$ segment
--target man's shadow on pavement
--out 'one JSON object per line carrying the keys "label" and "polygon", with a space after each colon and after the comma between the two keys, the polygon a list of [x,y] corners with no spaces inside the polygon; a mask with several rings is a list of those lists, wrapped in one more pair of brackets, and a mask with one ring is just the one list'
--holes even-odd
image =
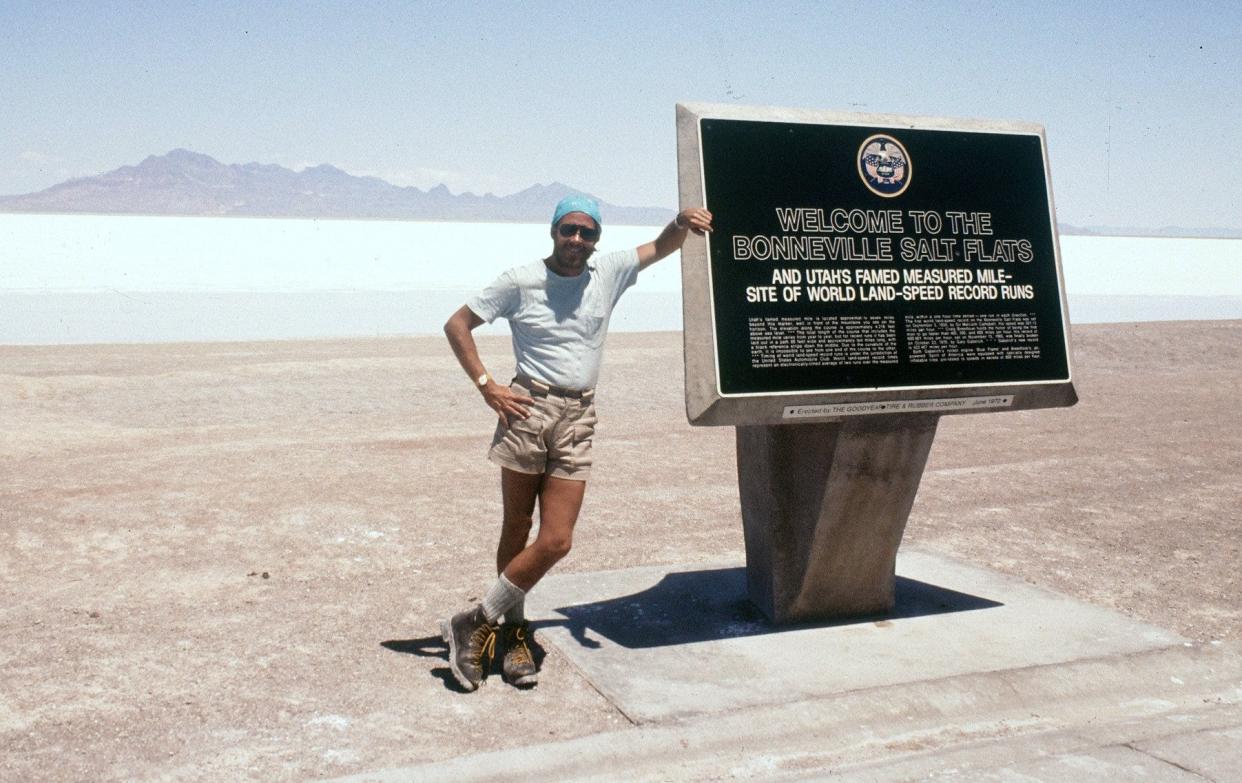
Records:
{"label": "man's shadow on pavement", "polygon": [[[669,573],[651,587],[631,595],[555,608],[562,618],[530,622],[532,630],[565,627],[580,646],[592,649],[602,647],[595,634],[627,649],[645,649],[814,628],[825,628],[1000,607],[1000,602],[900,576],[896,577],[894,609],[888,613],[797,625],[774,626],[747,598],[745,567]],[[448,661],[448,647],[439,635],[416,639],[383,641],[381,645],[391,651]],[[447,689],[463,692],[447,665],[431,669],[431,675],[443,681]],[[546,652],[534,637],[530,648],[537,666],[541,665]],[[498,674],[503,649],[499,639],[493,677]]]}

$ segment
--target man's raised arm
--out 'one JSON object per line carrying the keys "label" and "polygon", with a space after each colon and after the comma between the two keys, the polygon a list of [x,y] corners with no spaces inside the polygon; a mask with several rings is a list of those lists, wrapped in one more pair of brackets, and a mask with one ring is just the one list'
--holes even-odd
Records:
{"label": "man's raised arm", "polygon": [[668,224],[654,241],[642,245],[637,248],[640,270],[645,268],[676,251],[682,247],[690,231],[700,235],[711,231],[711,213],[702,208],[689,208],[682,211]]}

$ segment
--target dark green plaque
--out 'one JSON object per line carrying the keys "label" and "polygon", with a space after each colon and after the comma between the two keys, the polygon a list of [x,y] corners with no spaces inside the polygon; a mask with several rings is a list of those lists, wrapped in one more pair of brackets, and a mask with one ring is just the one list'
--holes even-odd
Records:
{"label": "dark green plaque", "polygon": [[1068,382],[1070,374],[1050,197],[1042,134],[1032,133],[702,118],[698,122],[703,194],[716,226],[707,243],[718,392],[720,396],[946,388]]}

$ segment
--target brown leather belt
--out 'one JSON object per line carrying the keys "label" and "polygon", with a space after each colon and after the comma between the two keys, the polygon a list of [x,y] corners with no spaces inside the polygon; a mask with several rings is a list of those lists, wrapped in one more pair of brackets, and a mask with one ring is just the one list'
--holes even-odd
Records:
{"label": "brown leather belt", "polygon": [[527,388],[532,396],[556,396],[571,399],[590,400],[594,394],[594,389],[577,390],[553,385],[522,375],[518,375],[514,377],[515,382]]}

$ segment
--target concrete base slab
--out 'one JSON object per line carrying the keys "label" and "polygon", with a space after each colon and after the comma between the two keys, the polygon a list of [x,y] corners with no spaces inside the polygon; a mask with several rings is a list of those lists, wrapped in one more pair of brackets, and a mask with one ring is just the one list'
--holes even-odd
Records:
{"label": "concrete base slab", "polygon": [[1092,749],[1080,752],[1030,760],[1002,768],[989,770],[972,770],[968,779],[982,783],[1029,783],[1033,781],[1091,781],[1095,783],[1134,783],[1138,781],[1160,781],[1164,783],[1204,783],[1203,778],[1123,745]]}
{"label": "concrete base slab", "polygon": [[1139,652],[1182,644],[1182,637],[997,573],[925,551],[905,549],[898,555],[896,605],[889,615],[780,629],[769,625],[747,599],[745,569],[740,566],[649,567],[548,577],[529,596],[527,608],[542,643],[554,645],[612,703],[636,724],[824,696],[855,690]]}
{"label": "concrete base slab", "polygon": [[1222,781],[1242,778],[1242,725],[1229,728],[1210,729],[1144,740],[1131,743],[1135,749],[1191,771],[1203,779]]}
{"label": "concrete base slab", "polygon": [[337,783],[393,783],[410,780],[490,781],[497,779],[669,781],[737,779],[804,780],[809,778],[881,783],[928,779],[1057,782],[1068,780],[1235,780],[1242,765],[1235,747],[1242,734],[1242,652],[1218,641],[1205,644],[944,556],[908,548],[899,555],[896,609],[887,617],[773,629],[746,600],[745,572],[740,566],[653,567],[550,577],[527,600],[542,644],[555,647],[636,724],[620,730],[413,766],[372,771],[340,779]]}
{"label": "concrete base slab", "polygon": [[786,781],[829,778],[848,783],[902,783],[913,780],[986,780],[1058,783],[1067,780],[1146,780],[1181,783],[1189,770],[1213,780],[1237,780],[1242,766],[1234,740],[1242,735],[1242,656],[1235,648],[1187,644],[1133,654],[849,691],[819,699],[787,702],[647,724],[566,740],[467,756],[436,763],[373,771],[340,779],[339,783],[395,783],[413,780],[493,781],[499,778],[529,780],[640,781],[752,779]]}

